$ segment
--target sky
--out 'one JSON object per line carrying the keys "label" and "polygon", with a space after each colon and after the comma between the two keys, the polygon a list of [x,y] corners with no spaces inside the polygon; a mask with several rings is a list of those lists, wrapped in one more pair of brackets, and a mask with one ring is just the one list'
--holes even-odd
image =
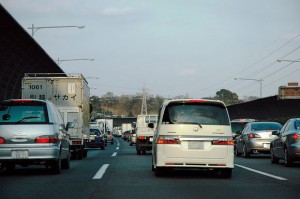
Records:
{"label": "sky", "polygon": [[[149,95],[171,98],[183,95],[190,98],[214,97],[220,89],[226,89],[237,94],[241,100],[251,96],[260,97],[260,90],[263,97],[278,95],[278,86],[287,86],[288,82],[299,82],[300,74],[300,62],[294,62],[300,59],[300,0],[142,0],[14,0],[0,0],[1,4],[31,36],[31,25],[38,27],[63,26],[86,26],[82,29],[76,28],[44,28],[35,32],[34,39],[46,52],[53,60],[84,59],[94,59],[94,61],[84,60],[63,61],[58,65],[67,73],[80,73],[87,78],[91,91],[91,95],[102,96],[109,92],[117,96],[124,95],[135,95],[141,93],[145,87]],[[280,62],[276,60],[288,60]]]}

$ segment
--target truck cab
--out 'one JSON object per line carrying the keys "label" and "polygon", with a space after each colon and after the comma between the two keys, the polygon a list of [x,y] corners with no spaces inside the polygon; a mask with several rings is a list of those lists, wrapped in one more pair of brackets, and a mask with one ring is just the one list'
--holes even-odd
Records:
{"label": "truck cab", "polygon": [[[152,146],[154,131],[158,119],[158,115],[138,115],[136,125],[136,149],[137,155],[146,154],[146,151],[150,151],[152,150]],[[154,124],[154,128],[150,128],[149,129],[148,124],[152,123]]]}

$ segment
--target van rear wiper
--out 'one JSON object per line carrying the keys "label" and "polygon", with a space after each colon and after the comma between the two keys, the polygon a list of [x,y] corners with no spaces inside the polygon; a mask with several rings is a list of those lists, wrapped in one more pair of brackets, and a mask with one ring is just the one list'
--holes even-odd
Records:
{"label": "van rear wiper", "polygon": [[174,124],[193,124],[198,125],[201,129],[202,127],[202,125],[200,123],[194,122],[174,122]]}
{"label": "van rear wiper", "polygon": [[17,124],[21,123],[28,119],[30,119],[41,118],[38,116],[27,116],[29,117],[25,117],[15,123]]}

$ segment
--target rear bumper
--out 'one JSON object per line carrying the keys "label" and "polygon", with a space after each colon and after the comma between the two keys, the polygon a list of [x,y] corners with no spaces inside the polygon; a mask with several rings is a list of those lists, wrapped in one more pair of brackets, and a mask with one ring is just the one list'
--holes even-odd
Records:
{"label": "rear bumper", "polygon": [[255,151],[263,153],[269,153],[270,151],[270,144],[271,140],[262,140],[252,139],[254,140],[250,140],[247,144],[247,148],[250,153],[251,150],[251,152]]}
{"label": "rear bumper", "polygon": [[[59,158],[60,154],[60,149],[55,147],[56,148],[0,148],[0,163],[29,163],[40,162],[48,160],[55,160]],[[18,158],[16,158],[12,157],[12,151],[28,151],[28,157]]]}
{"label": "rear bumper", "polygon": [[300,160],[300,144],[296,143],[298,144],[294,144],[289,147],[288,151],[291,158],[295,160]]}

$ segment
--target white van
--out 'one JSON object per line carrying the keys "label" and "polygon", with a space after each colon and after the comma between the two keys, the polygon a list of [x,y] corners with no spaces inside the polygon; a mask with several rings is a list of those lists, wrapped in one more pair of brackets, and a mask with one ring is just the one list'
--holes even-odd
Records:
{"label": "white van", "polygon": [[[163,103],[159,111],[159,116],[156,129],[155,130],[152,151],[152,168],[156,176],[164,175],[167,168],[199,168],[219,171],[220,176],[226,178],[230,178],[234,167],[234,143],[232,139],[232,135],[229,116],[227,109],[224,103],[216,100],[194,99],[181,99],[177,100],[168,100]],[[154,124],[149,124],[149,127],[154,127]]]}

